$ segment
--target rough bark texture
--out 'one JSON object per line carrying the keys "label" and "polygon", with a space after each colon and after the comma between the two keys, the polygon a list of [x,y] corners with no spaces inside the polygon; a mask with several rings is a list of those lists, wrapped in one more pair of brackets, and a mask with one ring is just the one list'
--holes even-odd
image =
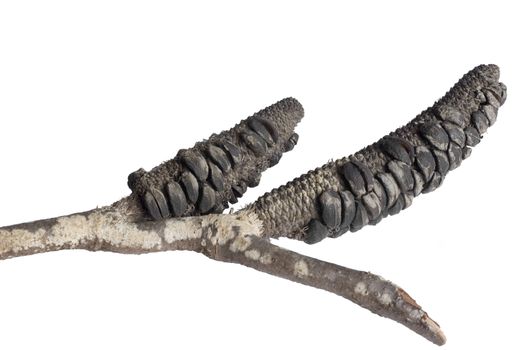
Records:
{"label": "rough bark texture", "polygon": [[260,271],[335,293],[356,303],[377,314],[397,321],[437,344],[444,344],[445,338],[439,327],[405,291],[380,277],[367,272],[356,271],[286,250],[270,243],[269,239],[262,236],[262,224],[255,214],[243,211],[235,214],[211,214],[197,217],[173,218],[160,221],[143,220],[147,215],[142,209],[138,198],[130,196],[110,206],[76,214],[0,228],[0,260],[20,256],[67,249],[79,249],[137,254],[174,250],[190,250],[202,253],[212,259],[241,264]]}
{"label": "rough bark texture", "polygon": [[147,215],[141,207],[139,200],[136,196],[132,195],[109,206],[56,218],[41,220],[0,228],[0,259],[4,259],[38,253],[68,249],[83,249],[93,251],[98,250],[137,254],[170,250],[197,250],[200,244],[199,237],[202,231],[216,219],[217,215],[209,215],[200,217],[182,218],[170,221],[151,221],[146,219]]}
{"label": "rough bark texture", "polygon": [[298,138],[292,130],[303,114],[302,106],[294,99],[283,100],[240,123],[235,128],[197,144],[194,149],[180,152],[178,156],[147,173],[141,170],[129,177],[132,194],[110,206],[57,218],[42,220],[0,228],[0,260],[25,255],[67,249],[99,250],[135,254],[172,250],[190,250],[202,253],[213,259],[241,264],[267,273],[338,294],[377,314],[397,321],[438,345],[444,344],[445,338],[440,328],[404,290],[372,273],[353,270],[292,252],[271,244],[269,237],[287,236],[314,244],[327,236],[336,237],[349,230],[356,231],[369,223],[373,224],[408,207],[414,197],[423,192],[430,192],[440,185],[448,171],[457,167],[470,153],[470,148],[478,143],[486,129],[496,121],[497,110],[506,100],[506,87],[498,82],[499,70],[495,65],[477,67],[462,78],[444,97],[405,126],[351,156],[326,164],[261,197],[257,201],[236,214],[178,217],[222,210],[216,203],[235,198],[256,175],[279,159],[282,152],[292,149]]}

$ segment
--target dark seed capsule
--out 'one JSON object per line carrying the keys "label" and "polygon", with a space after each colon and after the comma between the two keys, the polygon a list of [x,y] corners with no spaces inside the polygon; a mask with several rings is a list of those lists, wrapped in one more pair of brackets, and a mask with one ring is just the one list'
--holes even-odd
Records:
{"label": "dark seed capsule", "polygon": [[332,238],[337,238],[341,236],[347,232],[349,231],[349,227],[340,227],[337,231],[329,232],[329,237]]}
{"label": "dark seed capsule", "polygon": [[373,191],[375,193],[379,200],[381,211],[382,212],[386,210],[387,208],[387,195],[380,181],[376,180],[375,183]]}
{"label": "dark seed capsule", "polygon": [[396,161],[390,161],[387,165],[388,169],[392,174],[400,188],[403,193],[405,193],[413,190],[414,186],[414,179],[413,179],[410,166],[402,162]]}
{"label": "dark seed capsule", "polygon": [[274,144],[274,140],[273,140],[271,135],[267,129],[264,124],[261,123],[258,119],[254,118],[250,118],[249,120],[248,118],[248,123],[249,127],[263,139],[268,145],[272,145]]}
{"label": "dark seed capsule", "polygon": [[361,162],[356,160],[352,160],[352,162],[358,169],[362,175],[363,178],[366,186],[366,190],[368,191],[372,191],[374,184],[374,177],[371,171],[370,170],[365,164]]}
{"label": "dark seed capsule", "polygon": [[444,121],[448,121],[453,123],[463,128],[468,124],[468,117],[463,113],[459,110],[453,107],[445,105],[437,107],[436,114]]}
{"label": "dark seed capsule", "polygon": [[481,134],[485,133],[487,130],[489,126],[489,122],[486,116],[483,112],[479,111],[476,111],[472,113],[472,123],[479,132]]}
{"label": "dark seed capsule", "polygon": [[193,172],[197,179],[204,182],[207,178],[209,170],[207,163],[205,159],[199,152],[193,151],[186,151],[182,156],[182,160],[189,169]]}
{"label": "dark seed capsule", "polygon": [[354,198],[350,191],[342,191],[339,193],[342,203],[342,209],[343,215],[341,224],[341,228],[345,230],[349,228],[354,218],[356,210],[356,206]]}
{"label": "dark seed capsule", "polygon": [[287,141],[284,145],[283,152],[287,152],[292,151],[295,145],[295,144],[289,141]]}
{"label": "dark seed capsule", "polygon": [[435,160],[432,154],[428,148],[424,146],[420,146],[416,148],[416,163],[419,169],[423,175],[426,181],[430,180],[435,170],[436,164]]}
{"label": "dark seed capsule", "polygon": [[486,94],[486,91],[488,91],[493,94],[495,98],[499,101],[501,100],[502,92],[502,87],[503,83],[498,83],[491,85],[484,89],[483,90]]}
{"label": "dark seed capsule", "polygon": [[472,148],[468,147],[464,147],[462,151],[462,155],[463,159],[467,159],[470,155],[472,151]]}
{"label": "dark seed capsule", "polygon": [[443,122],[443,126],[447,132],[451,141],[454,142],[461,147],[464,147],[466,142],[466,137],[464,132],[462,128],[459,127],[454,124],[447,122]]}
{"label": "dark seed capsule", "polygon": [[403,201],[404,205],[403,206],[403,210],[404,210],[410,207],[413,201],[413,196],[409,194],[402,194]]}
{"label": "dark seed capsule", "polygon": [[483,113],[484,113],[488,120],[490,126],[494,125],[497,119],[497,108],[491,105],[483,105],[482,108]]}
{"label": "dark seed capsule", "polygon": [[397,199],[398,198],[400,193],[400,189],[397,184],[394,178],[391,174],[387,173],[378,173],[377,176],[378,180],[380,181],[384,188],[388,199],[387,207],[389,207],[394,204],[394,203]]}
{"label": "dark seed capsule", "polygon": [[182,184],[185,190],[186,195],[188,200],[192,203],[196,203],[199,193],[199,187],[198,182],[196,178],[191,172],[187,171],[182,174],[181,179]]}
{"label": "dark seed capsule", "polygon": [[244,195],[247,190],[247,184],[244,182],[239,182],[239,184],[238,184],[240,188],[243,193]]}
{"label": "dark seed capsule", "polygon": [[336,191],[328,190],[322,193],[319,198],[320,207],[321,211],[321,215],[323,223],[331,230],[337,230],[341,224],[342,216],[342,205],[340,197]]}
{"label": "dark seed capsule", "polygon": [[366,209],[369,219],[370,220],[374,220],[379,217],[379,216],[381,212],[381,207],[380,200],[377,195],[373,192],[371,192],[364,195],[361,200]]}
{"label": "dark seed capsule", "polygon": [[448,158],[446,153],[438,150],[434,150],[433,153],[435,157],[438,171],[442,176],[444,176],[448,173],[450,166]]}
{"label": "dark seed capsule", "polygon": [[147,191],[144,196],[143,199],[146,208],[150,216],[155,220],[161,220],[162,216],[160,210],[156,201],[153,195],[150,191]]}
{"label": "dark seed capsule", "polygon": [[279,135],[278,130],[273,123],[273,122],[267,119],[263,118],[257,118],[266,128],[269,132],[271,136],[272,140],[274,140],[274,142],[278,142],[279,138]]}
{"label": "dark seed capsule", "polygon": [[438,123],[431,122],[427,122],[420,126],[420,131],[423,137],[433,146],[438,149],[443,150],[447,150],[448,146],[449,139],[448,135],[441,125]]}
{"label": "dark seed capsule", "polygon": [[476,145],[481,141],[481,137],[478,131],[473,127],[469,126],[464,130],[466,137],[466,143],[468,146],[472,146],[472,147]]}
{"label": "dark seed capsule", "polygon": [[488,103],[497,109],[501,106],[501,97],[498,93],[494,93],[494,91],[488,90],[485,91],[485,96]]}
{"label": "dark seed capsule", "polygon": [[198,205],[199,211],[203,214],[207,213],[215,206],[216,200],[216,196],[215,192],[209,185],[205,184],[203,184],[201,197],[199,200],[199,207]]}
{"label": "dark seed capsule", "polygon": [[380,147],[383,152],[393,159],[398,160],[410,165],[411,163],[411,158],[409,153],[406,148],[405,148],[401,139],[390,137],[384,137],[380,142]]}
{"label": "dark seed capsule", "polygon": [[248,147],[250,149],[254,152],[256,156],[261,156],[265,154],[267,152],[268,148],[267,144],[260,136],[253,132],[249,131],[244,131],[241,135],[243,141]]}
{"label": "dark seed capsule", "polygon": [[351,225],[351,231],[354,232],[359,230],[365,226],[369,223],[369,218],[366,210],[364,206],[361,202],[357,202],[356,206],[356,210],[355,217]]}
{"label": "dark seed capsule", "polygon": [[478,91],[477,90],[475,98],[479,104],[483,104],[487,102],[487,100],[485,95],[482,91]]}
{"label": "dark seed capsule", "polygon": [[439,187],[442,184],[444,177],[443,177],[437,172],[435,172],[432,178],[426,185],[422,193],[428,193],[433,191]]}
{"label": "dark seed capsule", "polygon": [[231,187],[234,194],[237,198],[241,198],[246,191],[247,190],[247,186],[245,183],[241,182],[240,183],[232,185]]}
{"label": "dark seed capsule", "polygon": [[222,142],[222,144],[224,149],[228,154],[233,163],[233,167],[234,166],[238,165],[241,161],[242,160],[241,153],[240,149],[235,145],[231,142],[226,140]]}
{"label": "dark seed capsule", "polygon": [[187,208],[187,201],[183,190],[180,185],[176,182],[169,182],[166,187],[169,200],[172,210],[174,217],[178,217],[182,216],[185,212]]}
{"label": "dark seed capsule", "polygon": [[168,204],[166,199],[163,193],[157,189],[152,187],[151,192],[157,204],[160,211],[161,216],[164,218],[168,218],[170,215]]}
{"label": "dark seed capsule", "polygon": [[414,187],[413,192],[414,196],[418,196],[422,191],[423,190],[424,182],[422,175],[417,171],[416,170],[412,170],[412,174],[414,181]]}
{"label": "dark seed capsule", "polygon": [[371,220],[369,221],[369,225],[373,225],[374,226],[381,222],[381,220],[385,217],[381,215],[376,218],[377,219]]}
{"label": "dark seed capsule", "polygon": [[128,175],[128,183],[127,181],[128,187],[133,191],[136,185],[146,173],[146,171],[142,168],[139,169],[133,172]]}
{"label": "dark seed capsule", "polygon": [[278,152],[275,152],[271,157],[269,160],[269,167],[273,167],[274,165],[278,164],[278,163],[282,156],[282,153]]}
{"label": "dark seed capsule", "polygon": [[286,152],[291,151],[297,143],[299,138],[299,136],[297,133],[293,133],[289,139],[289,140],[286,141],[283,151]]}
{"label": "dark seed capsule", "polygon": [[405,199],[403,195],[404,194],[400,195],[394,204],[389,208],[388,213],[391,215],[395,215],[399,213],[404,207],[405,203]]}
{"label": "dark seed capsule", "polygon": [[256,172],[248,179],[247,183],[246,183],[248,187],[252,188],[258,186],[260,182],[262,174],[260,172]]}
{"label": "dark seed capsule", "polygon": [[319,221],[314,219],[312,219],[309,223],[306,232],[304,241],[306,242],[304,243],[312,244],[317,243],[323,240],[329,233],[329,232],[328,228]]}
{"label": "dark seed capsule", "polygon": [[366,192],[366,185],[362,175],[357,167],[351,162],[346,162],[342,169],[344,177],[348,184],[350,189],[355,197],[359,197]]}
{"label": "dark seed capsule", "polygon": [[211,162],[209,163],[210,175],[210,180],[212,184],[217,191],[223,191],[225,187],[223,174],[219,167],[213,163]]}
{"label": "dark seed capsule", "polygon": [[501,90],[500,102],[502,106],[505,102],[507,97],[507,88],[505,84],[501,83],[499,83]]}
{"label": "dark seed capsule", "polygon": [[233,191],[230,196],[229,195],[228,202],[230,202],[232,204],[236,204],[238,202],[238,198],[235,196],[234,191]]}
{"label": "dark seed capsule", "polygon": [[236,185],[232,185],[231,188],[234,198],[235,196],[235,201],[233,202],[231,200],[231,203],[235,203],[239,200],[238,199],[242,197],[243,195],[243,194],[240,187]]}
{"label": "dark seed capsule", "polygon": [[409,155],[410,158],[412,159],[414,155],[414,147],[411,143],[411,142],[406,139],[404,139],[400,137],[393,137],[395,138],[400,142],[405,149]]}
{"label": "dark seed capsule", "polygon": [[211,144],[208,149],[208,153],[210,158],[223,172],[227,172],[231,170],[231,165],[229,161],[225,152],[219,147]]}
{"label": "dark seed capsule", "polygon": [[451,142],[449,148],[448,153],[448,157],[450,165],[450,170],[454,170],[456,168],[461,165],[462,159],[462,149],[457,145]]}

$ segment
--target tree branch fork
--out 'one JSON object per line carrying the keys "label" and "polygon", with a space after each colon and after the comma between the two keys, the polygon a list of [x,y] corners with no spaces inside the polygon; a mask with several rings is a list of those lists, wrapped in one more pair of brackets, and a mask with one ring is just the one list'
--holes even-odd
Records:
{"label": "tree branch fork", "polygon": [[212,214],[203,216],[167,219],[162,221],[143,220],[144,213],[136,199],[131,195],[110,206],[95,209],[90,211],[0,228],[0,260],[46,252],[71,249],[82,249],[92,251],[105,251],[128,254],[141,254],[165,251],[188,250],[200,253],[214,260],[239,264],[302,284],[326,290],[346,298],[379,315],[396,320],[440,346],[446,340],[439,327],[406,292],[392,283],[371,273],[354,270],[312,258],[280,247],[270,242],[270,238],[263,235],[262,223],[253,211],[245,210],[228,214]]}

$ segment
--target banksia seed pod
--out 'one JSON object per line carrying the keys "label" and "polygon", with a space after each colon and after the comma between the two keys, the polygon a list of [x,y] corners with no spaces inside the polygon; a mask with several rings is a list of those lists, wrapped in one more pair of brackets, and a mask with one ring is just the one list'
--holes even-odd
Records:
{"label": "banksia seed pod", "polygon": [[174,159],[168,161],[147,172],[141,168],[128,176],[128,184],[133,193],[140,197],[144,207],[153,219],[158,220],[172,216],[179,217],[222,212],[229,202],[234,203],[244,194],[248,187],[254,187],[259,183],[262,172],[269,167],[277,164],[283,153],[293,148],[298,138],[294,129],[303,116],[303,109],[300,103],[292,98],[286,98],[242,121],[231,129],[218,134],[213,134],[209,139],[197,143],[190,149],[180,150]]}
{"label": "banksia seed pod", "polygon": [[385,217],[396,214],[410,206],[414,197],[422,193],[431,192],[440,186],[448,172],[456,168],[470,155],[472,147],[478,144],[488,127],[496,122],[498,108],[506,101],[506,86],[499,82],[499,68],[494,65],[481,65],[470,71],[442,98],[407,124],[353,155],[335,161],[309,172],[281,187],[266,194],[244,210],[252,210],[263,222],[264,234],[272,237],[285,236],[302,239],[309,243],[316,243],[328,236],[337,237],[349,230],[356,231],[368,224],[375,224]]}

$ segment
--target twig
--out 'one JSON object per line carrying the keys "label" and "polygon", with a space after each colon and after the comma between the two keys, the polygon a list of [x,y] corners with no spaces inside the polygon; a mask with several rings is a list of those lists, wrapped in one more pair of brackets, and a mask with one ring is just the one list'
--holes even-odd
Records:
{"label": "twig", "polygon": [[255,269],[264,272],[300,283],[325,290],[341,296],[381,316],[395,320],[438,345],[443,345],[446,339],[438,324],[432,320],[406,292],[394,284],[376,275],[343,267],[306,256],[281,248],[258,236],[245,236],[239,235],[232,239],[230,244],[223,246],[218,246],[215,255],[209,254],[211,258],[222,261],[238,263]]}

